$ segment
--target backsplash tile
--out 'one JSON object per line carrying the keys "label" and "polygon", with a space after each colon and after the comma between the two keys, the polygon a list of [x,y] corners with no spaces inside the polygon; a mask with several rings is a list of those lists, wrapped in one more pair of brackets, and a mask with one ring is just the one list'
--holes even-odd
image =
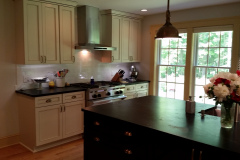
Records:
{"label": "backsplash tile", "polygon": [[[129,76],[130,67],[133,65],[137,67],[140,63],[103,63],[98,60],[102,57],[100,53],[96,54],[92,53],[88,53],[87,55],[84,55],[80,53],[76,53],[75,55],[76,59],[74,64],[55,64],[33,65],[17,65],[17,84],[16,89],[26,89],[37,88],[38,84],[32,82],[30,78],[39,77],[47,77],[51,80],[55,80],[54,74],[58,71],[62,70],[63,69],[68,69],[69,73],[66,75],[65,80],[66,82],[70,83],[89,82],[92,75],[95,81],[110,81],[115,74],[119,69],[124,69],[125,73],[123,78],[128,78]],[[23,83],[24,76],[25,77],[29,77],[30,81],[26,83]],[[43,87],[48,87],[48,85],[46,84],[42,84]]]}

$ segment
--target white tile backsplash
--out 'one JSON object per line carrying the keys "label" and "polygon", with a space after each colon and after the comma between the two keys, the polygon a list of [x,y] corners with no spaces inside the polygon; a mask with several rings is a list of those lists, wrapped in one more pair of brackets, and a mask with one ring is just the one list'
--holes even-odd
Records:
{"label": "white tile backsplash", "polygon": [[[98,60],[102,58],[100,53],[88,53],[87,55],[83,55],[80,53],[76,53],[75,56],[76,58],[75,63],[71,64],[55,64],[33,65],[17,65],[17,89],[25,89],[36,88],[39,86],[31,81],[27,83],[23,83],[23,80],[25,76],[29,77],[30,78],[47,76],[50,80],[54,80],[55,79],[54,74],[58,71],[64,69],[69,69],[69,73],[65,76],[65,81],[69,83],[90,82],[90,79],[92,75],[95,81],[110,81],[115,74],[119,69],[121,69],[125,71],[124,77],[122,78],[128,78],[129,76],[130,67],[133,65],[135,66],[139,66],[139,63],[103,63]],[[44,87],[48,85],[42,84],[43,88]]]}

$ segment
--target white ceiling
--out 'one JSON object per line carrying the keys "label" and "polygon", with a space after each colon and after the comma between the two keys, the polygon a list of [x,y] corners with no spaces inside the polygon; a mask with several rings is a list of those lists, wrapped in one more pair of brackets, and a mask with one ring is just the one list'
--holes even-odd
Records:
{"label": "white ceiling", "polygon": [[[161,13],[165,12],[167,8],[167,0],[75,0],[78,4],[79,5],[87,5],[96,7],[100,9],[100,10],[111,9],[128,12],[137,14],[146,15]],[[240,2],[240,0],[170,0],[170,11],[182,10],[185,9],[201,7],[231,3],[236,2]],[[142,9],[146,9],[149,11],[147,12],[143,12],[139,11]]]}

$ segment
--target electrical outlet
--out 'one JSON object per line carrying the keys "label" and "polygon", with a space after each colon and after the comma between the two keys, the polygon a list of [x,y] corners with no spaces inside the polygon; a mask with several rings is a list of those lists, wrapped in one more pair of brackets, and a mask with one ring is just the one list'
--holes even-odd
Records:
{"label": "electrical outlet", "polygon": [[30,82],[30,77],[28,76],[23,76],[23,83],[27,83]]}

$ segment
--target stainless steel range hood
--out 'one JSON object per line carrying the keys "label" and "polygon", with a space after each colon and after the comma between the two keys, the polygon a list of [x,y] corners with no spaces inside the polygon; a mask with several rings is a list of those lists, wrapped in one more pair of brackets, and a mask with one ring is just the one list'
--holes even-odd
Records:
{"label": "stainless steel range hood", "polygon": [[78,45],[74,47],[76,48],[74,49],[81,49],[100,50],[116,50],[116,47],[107,46],[100,44],[100,28],[99,23],[100,25],[99,16],[99,9],[91,6],[80,6],[76,8],[78,9],[77,10],[78,38]]}

